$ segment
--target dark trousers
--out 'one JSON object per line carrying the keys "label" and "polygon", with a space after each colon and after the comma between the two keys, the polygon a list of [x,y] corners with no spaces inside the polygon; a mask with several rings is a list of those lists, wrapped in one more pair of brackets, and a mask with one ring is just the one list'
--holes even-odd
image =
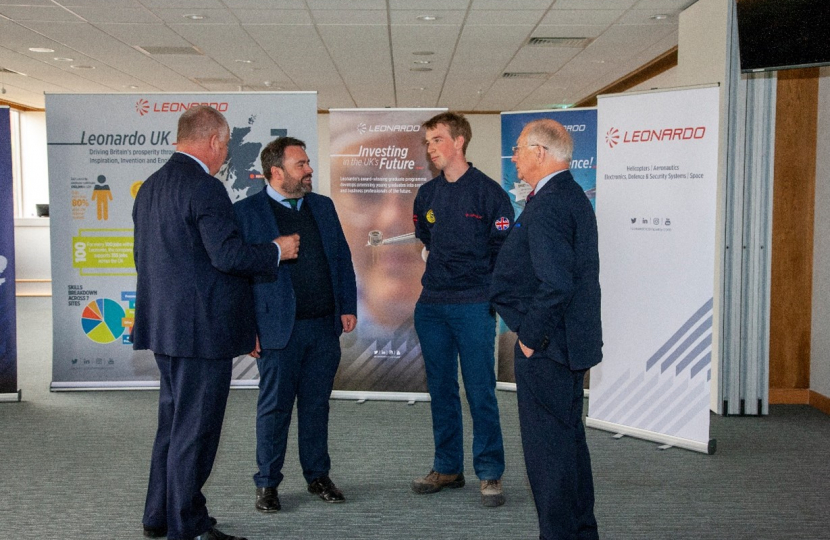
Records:
{"label": "dark trousers", "polygon": [[289,429],[295,398],[297,402],[299,455],[304,477],[308,483],[329,473],[331,463],[328,448],[329,400],[340,359],[340,345],[331,317],[295,321],[291,335],[285,349],[264,349],[257,362],[260,376],[256,426],[257,445],[256,452],[258,470],[254,477],[256,487],[277,487],[284,477],[281,471],[284,463]]}
{"label": "dark trousers", "polygon": [[597,524],[594,515],[594,492],[590,458],[582,420],[584,371],[572,371],[564,365],[538,354],[526,359],[517,343],[515,350],[515,370],[520,426],[526,467],[537,510],[541,540],[598,540]]}
{"label": "dark trousers", "polygon": [[211,472],[219,442],[232,373],[232,359],[179,358],[156,354],[156,361],[160,371],[160,388],[157,432],[152,453],[149,484],[143,520],[144,525],[158,528],[167,527],[169,539],[190,539],[211,529],[205,498],[201,491]]}

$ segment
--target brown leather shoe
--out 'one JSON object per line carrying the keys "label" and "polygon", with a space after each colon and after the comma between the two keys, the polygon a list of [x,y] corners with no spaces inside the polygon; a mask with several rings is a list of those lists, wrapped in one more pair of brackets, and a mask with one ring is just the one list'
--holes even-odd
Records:
{"label": "brown leather shoe", "polygon": [[277,488],[273,487],[256,488],[256,499],[255,508],[259,511],[265,513],[271,513],[279,511],[281,507],[278,495]]}
{"label": "brown leather shoe", "polygon": [[412,491],[419,494],[426,494],[438,492],[444,488],[459,488],[465,486],[465,481],[463,473],[453,474],[442,474],[432,469],[429,474],[424,477],[415,479],[411,485]]}

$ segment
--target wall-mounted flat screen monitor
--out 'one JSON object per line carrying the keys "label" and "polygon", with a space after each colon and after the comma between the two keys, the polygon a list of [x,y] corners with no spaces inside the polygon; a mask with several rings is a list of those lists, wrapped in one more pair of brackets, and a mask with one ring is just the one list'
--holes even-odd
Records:
{"label": "wall-mounted flat screen monitor", "polygon": [[737,0],[737,10],[741,71],[746,72],[767,71],[825,65],[830,64],[830,0]]}

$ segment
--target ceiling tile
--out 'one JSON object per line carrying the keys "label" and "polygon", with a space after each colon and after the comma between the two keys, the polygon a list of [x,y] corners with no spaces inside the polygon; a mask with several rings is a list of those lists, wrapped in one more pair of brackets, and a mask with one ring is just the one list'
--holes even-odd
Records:
{"label": "ceiling tile", "polygon": [[73,7],[72,11],[90,23],[155,23],[160,24],[161,20],[146,9],[142,8],[102,7]]}
{"label": "ceiling tile", "polygon": [[613,23],[623,15],[624,10],[604,9],[594,9],[592,10],[584,9],[582,10],[551,10],[540,22],[541,25],[608,25]]}
{"label": "ceiling tile", "polygon": [[466,13],[465,11],[455,10],[447,10],[434,13],[439,18],[434,21],[421,21],[416,18],[427,13],[422,10],[397,10],[390,12],[390,20],[393,25],[399,25],[404,24],[408,25],[427,26],[460,25],[463,23]]}
{"label": "ceiling tile", "polygon": [[272,9],[236,9],[232,12],[238,20],[244,24],[268,24],[291,25],[309,25],[313,22],[307,10],[292,10],[286,9],[282,10]]}
{"label": "ceiling tile", "polygon": [[386,11],[386,0],[306,0],[309,8],[312,10],[380,10]]}
{"label": "ceiling tile", "polygon": [[311,13],[315,23],[320,24],[335,25],[339,24],[344,25],[381,25],[386,26],[388,22],[386,10],[364,10],[360,9],[348,10],[341,10],[330,9],[326,10],[316,10]]}
{"label": "ceiling tile", "polygon": [[391,10],[411,10],[413,5],[417,5],[422,14],[426,14],[426,11],[459,10],[466,10],[470,4],[470,0],[418,0],[416,3],[411,0],[389,0],[389,5]]}
{"label": "ceiling tile", "polygon": [[515,25],[521,25],[528,26],[531,30],[545,14],[544,10],[480,10],[476,11],[472,11],[468,14],[465,25],[496,25],[500,26]]}
{"label": "ceiling tile", "polygon": [[80,19],[69,11],[53,5],[47,6],[0,5],[0,14],[14,21],[38,21],[63,22],[80,21]]}
{"label": "ceiling tile", "polygon": [[517,10],[546,10],[554,3],[553,0],[512,0],[508,1],[502,0],[473,0],[472,6],[472,10],[502,10],[506,11]]}

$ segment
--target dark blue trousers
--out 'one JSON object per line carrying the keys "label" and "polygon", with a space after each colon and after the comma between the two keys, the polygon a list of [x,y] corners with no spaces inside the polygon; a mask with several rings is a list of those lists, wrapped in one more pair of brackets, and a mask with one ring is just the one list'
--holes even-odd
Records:
{"label": "dark blue trousers", "polygon": [[160,388],[157,432],[153,449],[148,490],[143,521],[145,525],[158,528],[167,527],[169,540],[190,539],[211,529],[205,498],[201,491],[211,472],[219,442],[232,373],[232,359],[179,358],[156,354],[156,361],[160,371]]}
{"label": "dark blue trousers", "polygon": [[289,429],[295,398],[297,403],[299,456],[305,479],[309,483],[323,475],[328,475],[331,466],[328,445],[329,400],[340,359],[340,343],[331,317],[295,321],[291,335],[285,349],[264,349],[257,362],[260,375],[256,428],[257,444],[256,453],[258,472],[253,476],[256,487],[277,487],[284,477],[281,471],[284,463]]}
{"label": "dark blue trousers", "polygon": [[594,492],[590,457],[582,421],[584,371],[571,371],[568,367],[536,353],[529,359],[525,357],[517,343],[515,350],[515,370],[520,426],[526,467],[538,514],[541,540],[595,540],[599,538],[594,511]]}

